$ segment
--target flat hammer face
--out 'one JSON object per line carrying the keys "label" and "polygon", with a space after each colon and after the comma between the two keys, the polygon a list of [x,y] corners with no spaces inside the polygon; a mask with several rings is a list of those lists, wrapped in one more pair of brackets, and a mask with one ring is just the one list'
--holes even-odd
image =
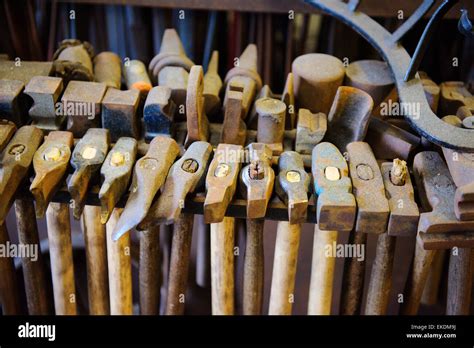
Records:
{"label": "flat hammer face", "polygon": [[110,134],[113,142],[117,141],[120,137],[131,137],[136,139],[140,138],[139,117],[137,114],[137,110],[140,99],[140,92],[134,89],[125,91],[118,90],[113,88],[109,88],[106,93],[102,101],[102,127],[109,129]]}
{"label": "flat hammer face", "polygon": [[304,223],[306,221],[308,202],[308,192],[310,181],[310,176],[306,173],[301,155],[296,152],[291,151],[287,151],[282,153],[279,159],[279,173],[276,182],[275,189],[278,196],[288,207],[288,213],[289,223],[292,224]]}
{"label": "flat hammer face", "polygon": [[65,115],[57,115],[56,110],[56,104],[63,89],[63,82],[61,78],[45,76],[34,76],[25,88],[25,94],[29,95],[33,100],[33,106],[29,109],[29,114],[33,121],[33,124],[39,128],[48,131],[55,130],[59,130],[62,126],[65,119]]}
{"label": "flat hammer face", "polygon": [[121,137],[116,143],[107,156],[100,170],[103,181],[101,188],[98,195],[101,203],[101,223],[105,224],[108,220],[116,204],[127,189],[129,184],[133,166],[135,162],[137,150],[137,141],[129,137]]}
{"label": "flat hammer face", "polygon": [[385,194],[385,190],[382,175],[378,164],[369,145],[364,142],[354,142],[347,145],[347,149],[349,157],[349,166],[358,210],[355,229],[356,232],[381,234],[386,231],[389,214],[389,206]]}
{"label": "flat hammer face", "polygon": [[13,202],[15,193],[21,182],[27,174],[35,153],[43,139],[43,132],[39,129],[33,126],[23,126],[16,132],[11,140],[0,155],[0,225],[3,224],[7,214]]}
{"label": "flat hammer face", "polygon": [[130,194],[125,207],[113,231],[113,240],[117,240],[123,235],[136,226],[145,218],[156,194],[164,183],[170,168],[179,153],[179,147],[175,140],[167,137],[159,136],[153,139],[145,156],[138,160],[135,165]]}
{"label": "flat hammer face", "polygon": [[39,219],[44,216],[47,207],[52,197],[62,183],[67,170],[69,161],[71,157],[71,149],[74,141],[72,133],[63,131],[54,131],[49,133],[41,147],[36,152],[33,159],[33,164],[36,175],[30,187],[30,190],[35,198],[36,204],[36,215]]}
{"label": "flat hammer face", "polygon": [[412,236],[416,235],[419,218],[419,210],[414,198],[414,191],[409,173],[407,174],[403,183],[395,184],[391,178],[391,172],[393,167],[394,167],[392,162],[385,162],[387,163],[382,163],[381,168],[386,194],[390,209],[390,215],[387,230],[388,235],[393,236]]}
{"label": "flat hammer face", "polygon": [[67,130],[72,132],[75,137],[82,137],[89,128],[99,127],[101,122],[100,121],[101,103],[107,89],[106,85],[102,83],[78,81],[70,81],[61,99],[62,102],[63,114],[67,116]]}
{"label": "flat hammer face", "polygon": [[184,206],[187,195],[194,192],[206,172],[212,150],[212,146],[208,143],[199,141],[191,144],[182,157],[176,162],[172,166],[169,172],[161,194],[158,200],[152,206],[147,216],[139,226],[140,229],[147,229],[154,225],[163,224],[171,224],[176,222]]}
{"label": "flat hammer face", "polygon": [[252,219],[264,218],[266,213],[268,203],[272,194],[275,177],[274,171],[271,167],[272,151],[267,145],[259,143],[252,143],[247,148],[250,158],[250,164],[244,167],[240,174],[241,190],[243,195],[247,200],[247,218]]}
{"label": "flat hammer face", "polygon": [[209,167],[206,178],[206,184],[207,192],[204,204],[204,218],[206,223],[218,223],[223,221],[227,208],[235,193],[238,175],[240,170],[243,153],[243,147],[238,145],[223,144],[219,144],[215,152],[214,157]]}
{"label": "flat hammer face", "polygon": [[422,152],[417,154],[414,160],[414,169],[415,177],[420,196],[425,212],[421,214],[418,229],[419,234],[444,233],[470,231],[474,230],[474,221],[459,221],[454,212],[454,199],[456,186],[453,181],[446,165],[439,154],[435,152]]}
{"label": "flat hammer face", "polygon": [[107,129],[90,128],[77,144],[74,149],[71,160],[71,164],[75,170],[68,182],[68,189],[71,195],[73,204],[73,214],[75,219],[79,219],[82,213],[89,184],[94,175],[97,173],[107,154],[110,142],[110,137]]}
{"label": "flat hammer face", "polygon": [[171,98],[171,94],[172,90],[168,87],[158,86],[151,89],[147,96],[143,112],[145,131],[145,139],[150,140],[160,134],[172,135],[172,125],[176,109],[176,105]]}
{"label": "flat hammer face", "polygon": [[352,183],[349,177],[349,170],[346,161],[338,149],[332,143],[324,142],[319,144],[313,149],[312,158],[312,171],[314,182],[315,192],[317,195],[317,219],[318,225],[321,230],[333,231],[349,231],[353,228],[356,215],[356,202],[352,192]]}

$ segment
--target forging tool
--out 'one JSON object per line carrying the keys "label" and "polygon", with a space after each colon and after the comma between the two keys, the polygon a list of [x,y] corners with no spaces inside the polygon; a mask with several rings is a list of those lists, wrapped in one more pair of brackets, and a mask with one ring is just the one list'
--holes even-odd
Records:
{"label": "forging tool", "polygon": [[173,164],[169,172],[161,194],[157,201],[153,204],[147,216],[140,224],[140,228],[149,229],[160,224],[174,224],[171,254],[166,311],[166,315],[184,315],[186,293],[190,258],[194,214],[183,212],[186,197],[195,191],[204,176],[213,149],[209,143],[197,141],[191,144],[182,157]]}
{"label": "forging tool", "polygon": [[207,141],[209,137],[209,122],[205,113],[204,104],[203,87],[204,89],[203,71],[202,66],[193,66],[190,70],[186,96],[186,106],[187,128],[187,135],[185,145],[187,147],[195,141]]}
{"label": "forging tool", "polygon": [[396,159],[392,162],[386,162],[381,164],[381,170],[387,198],[390,210],[390,214],[386,231],[378,236],[375,257],[372,267],[365,306],[365,315],[385,315],[387,311],[392,283],[392,271],[397,237],[410,237],[416,235],[417,228],[419,217],[419,210],[414,198],[414,190],[411,181],[406,162]]}
{"label": "forging tool", "polygon": [[204,219],[206,223],[211,223],[211,279],[212,301],[212,313],[215,315],[234,315],[234,255],[233,251],[234,245],[234,232],[235,219],[231,217],[225,217],[226,210],[235,193],[237,184],[238,175],[240,171],[243,149],[241,145],[219,144],[215,152],[214,157],[209,166],[206,178],[206,187],[207,191],[204,206]]}
{"label": "forging tool", "polygon": [[473,236],[469,231],[473,230],[474,222],[458,220],[454,211],[455,185],[447,167],[439,154],[435,152],[421,152],[414,159],[414,170],[417,186],[420,193],[420,198],[424,212],[420,214],[414,260],[406,287],[405,300],[401,308],[401,313],[414,315],[418,312],[419,304],[432,262],[436,254],[441,250],[455,247],[461,252],[461,248],[473,248]]}
{"label": "forging tool", "polygon": [[292,151],[288,151],[282,153],[279,159],[279,173],[276,180],[275,189],[278,196],[285,204],[288,208],[288,222],[282,221],[278,223],[270,298],[269,315],[291,315],[294,296],[293,292],[294,288],[297,264],[297,259],[301,230],[301,224],[306,221],[308,202],[308,193],[310,181],[310,176],[305,172],[303,161],[300,154]]}
{"label": "forging tool", "polygon": [[308,304],[308,315],[330,315],[333,291],[335,261],[334,252],[331,256],[326,254],[327,248],[333,248],[337,242],[339,231],[351,231],[354,225],[356,214],[356,202],[352,190],[352,184],[347,163],[340,151],[332,143],[324,142],[319,144],[313,149],[312,158],[312,170],[315,192],[317,196],[317,224],[314,230],[313,254],[311,272],[310,288]]}
{"label": "forging tool", "polygon": [[159,53],[152,60],[149,65],[149,69],[150,73],[158,83],[158,85],[171,88],[172,92],[172,101],[179,107],[185,104],[189,73],[194,63],[186,56],[183,45],[175,29],[166,29],[164,32]]}
{"label": "forging tool", "polygon": [[[21,309],[20,300],[18,292],[18,288],[17,279],[13,262],[13,259],[5,257],[1,257],[0,260],[0,303],[3,311],[6,315],[21,314]],[[16,127],[14,123],[6,120],[0,119],[0,151],[3,151],[14,134],[16,130]],[[5,222],[0,225],[0,243],[5,244],[9,241],[9,237]]]}
{"label": "forging tool", "polygon": [[[146,217],[155,196],[164,183],[170,168],[180,151],[176,141],[170,138],[162,136],[157,136],[152,141],[146,154],[136,162],[129,196],[123,212],[116,214],[116,220],[106,228],[113,227],[112,240],[119,241],[124,236],[123,241],[117,244],[129,243],[130,237],[129,231],[135,227]],[[156,276],[159,267],[158,250],[158,242],[159,230],[152,228],[141,233],[140,240],[140,263],[139,267],[140,297],[140,313],[145,314],[156,314],[158,309],[159,282]],[[115,280],[120,281],[122,277]]]}
{"label": "forging tool", "polygon": [[92,46],[88,41],[81,42],[80,40],[72,39],[66,39],[59,43],[59,46],[53,56],[53,72],[54,76],[63,78],[66,86],[71,80],[84,81],[93,81],[94,78],[92,62],[92,58],[94,55],[94,51]]}
{"label": "forging tool", "polygon": [[264,268],[264,254],[263,235],[266,210],[273,191],[273,187],[275,176],[273,169],[271,167],[272,151],[267,145],[260,143],[252,143],[247,147],[250,163],[241,170],[240,176],[241,190],[242,194],[247,201],[247,233],[244,270],[243,291],[243,315],[258,315],[262,314],[263,298]]}

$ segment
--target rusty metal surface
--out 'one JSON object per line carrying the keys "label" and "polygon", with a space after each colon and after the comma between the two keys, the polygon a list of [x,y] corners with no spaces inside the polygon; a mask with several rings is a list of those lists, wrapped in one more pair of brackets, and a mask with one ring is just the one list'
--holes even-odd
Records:
{"label": "rusty metal surface", "polygon": [[231,84],[228,91],[227,90],[226,104],[224,108],[224,116],[220,142],[222,143],[239,145],[243,146],[246,141],[246,125],[242,118],[244,113],[243,102],[244,95],[243,90],[240,86]]}
{"label": "rusty metal surface", "polygon": [[2,119],[0,119],[0,151],[4,151],[3,150],[6,146],[15,133],[16,131],[16,127],[14,123],[10,121]]}
{"label": "rusty metal surface", "polygon": [[195,141],[207,141],[209,137],[209,123],[204,108],[204,103],[203,90],[204,86],[203,81],[203,71],[202,66],[192,66],[189,76],[189,82],[187,87],[186,102],[187,132],[188,130],[185,146],[187,147]]}
{"label": "rusty metal surface", "polygon": [[15,133],[10,141],[3,151],[0,156],[0,225],[3,224],[7,214],[14,200],[16,191],[27,174],[35,153],[43,139],[43,132],[39,129],[33,126],[23,126]]}
{"label": "rusty metal surface", "polygon": [[345,152],[348,144],[355,141],[362,141],[366,135],[371,113],[373,108],[373,100],[371,96],[365,92],[356,88],[343,86],[338,88],[335,98],[328,116],[328,128],[324,140],[333,143],[340,151]]}
{"label": "rusty metal surface", "polygon": [[24,86],[23,82],[16,80],[8,80],[0,79],[0,118],[6,119],[12,121],[19,127],[28,121],[27,117],[29,104],[27,100],[23,97]]}
{"label": "rusty metal surface", "polygon": [[166,134],[171,135],[173,130],[173,122],[176,106],[171,97],[172,90],[168,87],[160,86],[152,88],[148,94],[147,97],[144,108],[143,115],[145,131],[145,139],[150,140],[159,134]]}
{"label": "rusty metal surface", "polygon": [[215,152],[212,162],[210,163],[206,178],[206,186],[207,192],[204,204],[204,218],[206,223],[218,223],[223,221],[227,208],[235,193],[237,184],[238,175],[240,171],[243,153],[243,147],[239,145],[219,144]]}
{"label": "rusty metal surface", "polygon": [[274,172],[271,166],[272,151],[267,145],[260,143],[252,143],[245,148],[248,151],[250,163],[241,170],[240,174],[241,192],[243,196],[247,201],[247,217],[250,219],[255,219],[264,218],[269,201],[272,195],[275,176]]}
{"label": "rusty metal surface", "polygon": [[102,106],[102,110],[101,114],[102,120],[102,127],[109,129],[110,135],[113,142],[117,141],[120,137],[131,137],[137,139],[139,139],[141,135],[140,130],[140,117],[137,112],[140,100],[140,92],[134,89],[123,91],[112,88],[108,88],[101,102]]}
{"label": "rusty metal surface", "polygon": [[107,88],[105,84],[101,83],[81,81],[70,81],[65,90],[61,99],[63,111],[67,117],[67,130],[72,132],[74,136],[79,138],[85,135],[86,131],[91,128],[100,127],[101,122],[100,117],[101,107],[101,103],[106,92]]}
{"label": "rusty metal surface", "polygon": [[292,62],[292,71],[294,75],[294,90],[297,107],[308,109],[313,113],[322,112],[328,115],[338,88],[342,85],[345,73],[345,69],[343,63],[337,58],[330,55],[316,53],[299,56]]}
{"label": "rusty metal surface", "polygon": [[406,161],[410,160],[421,143],[421,139],[413,134],[373,116],[370,120],[367,134],[365,139],[370,145],[377,159],[393,159],[398,158]]}
{"label": "rusty metal surface", "polygon": [[73,217],[78,220],[82,213],[85,204],[85,200],[91,180],[95,177],[107,155],[110,143],[110,137],[108,129],[90,128],[76,145],[73,152],[71,160],[71,164],[75,171],[69,179],[67,186],[72,198]]}
{"label": "rusty metal surface", "polygon": [[347,145],[347,150],[349,158],[349,167],[350,175],[352,179],[353,191],[357,204],[357,214],[355,228],[355,232],[360,233],[369,233],[380,234],[385,232],[387,225],[390,211],[388,201],[386,197],[382,174],[376,159],[369,145],[364,142],[354,142]]}
{"label": "rusty metal surface", "polygon": [[285,119],[287,110],[285,103],[279,100],[271,98],[263,98],[256,101],[255,105],[258,116],[257,139],[258,142],[267,144],[270,147],[274,154],[280,154],[283,150],[283,144],[285,128]]}
{"label": "rusty metal surface", "polygon": [[414,172],[417,185],[424,212],[420,214],[420,219],[418,229],[418,233],[444,233],[466,231],[474,230],[474,221],[459,221],[456,216],[454,210],[454,199],[456,187],[450,174],[447,166],[438,153],[425,151],[417,154],[414,160]]}
{"label": "rusty metal surface", "polygon": [[133,138],[121,136],[109,152],[101,167],[100,171],[103,181],[98,195],[101,205],[100,221],[103,224],[107,223],[112,212],[117,203],[126,191],[129,185],[133,166],[135,163],[137,152],[137,141]]}
{"label": "rusty metal surface", "polygon": [[30,186],[30,190],[34,197],[36,203],[35,207],[36,213],[36,217],[40,218],[44,217],[47,207],[53,196],[64,181],[65,176],[71,156],[71,150],[74,141],[72,133],[63,131],[53,131],[49,133],[44,142],[36,152],[33,159],[33,166],[36,174]]}
{"label": "rusty metal surface", "polygon": [[221,106],[220,93],[223,83],[218,73],[219,55],[218,51],[213,51],[211,58],[208,64],[207,70],[204,76],[204,86],[203,95],[205,99],[205,111],[207,115],[211,115],[217,113]]}
{"label": "rusty metal surface", "polygon": [[121,67],[122,65],[120,57],[116,54],[112,52],[102,52],[95,56],[93,60],[95,81],[100,83],[104,83],[108,87],[118,89],[120,89],[121,85]]}
{"label": "rusty metal surface", "polygon": [[432,111],[424,95],[424,88],[418,75],[406,82],[405,76],[412,59],[402,45],[393,43],[394,36],[375,21],[365,14],[359,11],[352,11],[346,3],[332,0],[305,0],[305,2],[318,9],[333,16],[353,29],[368,41],[381,55],[391,68],[396,84],[400,101],[409,105],[419,105],[420,109],[419,115],[404,116],[409,123],[420,135],[441,146],[468,152],[474,152],[474,137],[469,136],[469,130],[446,126],[442,122]]}
{"label": "rusty metal surface", "polygon": [[34,76],[25,87],[24,93],[30,96],[33,100],[33,104],[29,111],[29,115],[33,122],[32,124],[46,131],[57,130],[61,129],[65,119],[65,117],[56,113],[56,105],[64,87],[63,82],[61,78],[45,76]]}
{"label": "rusty metal surface", "polygon": [[323,113],[312,114],[309,110],[300,108],[298,112],[298,118],[295,143],[295,151],[302,154],[311,155],[314,147],[321,142],[325,135],[327,130],[327,116]]}
{"label": "rusty metal surface", "polygon": [[419,210],[414,198],[414,189],[411,180],[410,175],[407,175],[403,184],[397,185],[392,182],[391,177],[391,171],[393,167],[393,162],[381,163],[381,169],[385,190],[386,196],[388,200],[390,211],[390,215],[387,228],[387,232],[389,236],[412,236],[416,235],[420,215]]}
{"label": "rusty metal surface", "polygon": [[171,224],[178,220],[180,214],[185,205],[186,197],[195,192],[202,182],[207,169],[212,151],[210,143],[198,141],[191,144],[182,157],[173,164],[168,174],[160,196],[156,202],[151,207],[146,217],[139,226],[139,229],[147,229],[160,224]]}
{"label": "rusty metal surface", "polygon": [[21,61],[21,62],[5,60],[0,60],[0,79],[15,80],[21,81],[24,85],[28,84],[32,77],[37,76],[47,76],[51,75],[53,63],[51,62]]}
{"label": "rusty metal surface", "polygon": [[128,89],[135,89],[139,91],[141,95],[146,95],[152,87],[152,84],[148,75],[147,70],[143,62],[136,60],[132,60],[123,64],[123,73],[126,85]]}
{"label": "rusty metal surface", "polygon": [[296,224],[306,222],[308,202],[308,195],[310,180],[310,176],[306,173],[301,155],[293,151],[284,151],[281,155],[278,162],[279,169],[279,173],[276,179],[275,186],[275,191],[278,196],[284,203],[287,207],[288,211],[288,220],[290,224]]}
{"label": "rusty metal surface", "polygon": [[312,156],[312,171],[314,183],[314,190],[317,197],[317,217],[318,225],[321,230],[351,231],[354,225],[356,216],[356,201],[352,191],[352,183],[349,174],[349,169],[346,161],[335,145],[327,142],[319,143],[314,149]]}
{"label": "rusty metal surface", "polygon": [[474,104],[474,98],[468,90],[463,82],[459,81],[451,81],[447,82],[440,83],[441,94],[440,92],[439,111],[439,116],[442,117],[449,115],[456,115],[457,111],[461,107],[469,106]]}
{"label": "rusty metal surface", "polygon": [[131,187],[131,191],[124,209],[113,231],[113,238],[115,241],[139,224],[146,216],[155,196],[165,181],[167,175],[172,164],[179,153],[179,147],[175,140],[162,136],[157,136],[152,141],[146,155],[139,159],[135,165]]}

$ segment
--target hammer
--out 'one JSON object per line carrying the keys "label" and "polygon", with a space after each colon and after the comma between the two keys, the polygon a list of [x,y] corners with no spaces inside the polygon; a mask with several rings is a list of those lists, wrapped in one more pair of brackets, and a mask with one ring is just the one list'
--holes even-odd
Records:
{"label": "hammer", "polygon": [[195,191],[206,171],[212,148],[209,143],[197,141],[191,144],[182,157],[172,165],[160,196],[152,206],[147,216],[140,225],[140,229],[154,227],[160,224],[174,224],[170,264],[166,310],[166,315],[184,315],[185,303],[185,296],[187,285],[194,215],[182,211],[187,195]]}
{"label": "hammer", "polygon": [[[9,258],[0,258],[0,303],[3,311],[6,315],[15,314],[20,314],[21,311],[20,306],[20,300],[18,294],[18,288],[16,275],[13,260]],[[14,134],[16,130],[14,123],[6,120],[0,120],[0,151],[3,151]],[[6,244],[9,240],[8,232],[4,223],[0,224],[0,239],[2,244]]]}
{"label": "hammer", "polygon": [[247,234],[244,269],[244,280],[243,315],[260,315],[262,310],[263,300],[264,266],[264,252],[263,243],[264,219],[267,207],[272,194],[275,175],[271,165],[272,152],[265,144],[259,143],[252,143],[247,148],[249,156],[250,164],[243,168],[240,174],[240,178],[242,195],[247,199]]}
{"label": "hammer", "polygon": [[209,167],[206,178],[206,186],[207,190],[206,197],[204,204],[204,219],[206,223],[211,223],[211,279],[212,301],[212,313],[215,315],[234,315],[234,309],[234,229],[235,219],[230,217],[225,217],[226,210],[236,190],[237,180],[241,165],[241,160],[243,149],[241,145],[219,144],[217,148],[213,159]]}
{"label": "hammer", "polygon": [[277,229],[277,233],[270,298],[269,311],[269,315],[290,315],[294,298],[293,291],[294,290],[298,251],[301,231],[301,224],[306,221],[308,201],[308,192],[310,180],[310,176],[305,172],[303,161],[300,154],[292,151],[287,151],[282,153],[279,159],[279,173],[277,177],[275,188],[276,192],[279,197],[288,207],[288,222],[279,222]]}

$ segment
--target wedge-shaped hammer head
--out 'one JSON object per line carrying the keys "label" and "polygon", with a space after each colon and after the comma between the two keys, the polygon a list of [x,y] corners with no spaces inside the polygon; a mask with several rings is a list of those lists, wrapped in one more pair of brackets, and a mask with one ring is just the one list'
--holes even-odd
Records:
{"label": "wedge-shaped hammer head", "polygon": [[151,226],[162,224],[170,224],[175,223],[184,207],[185,200],[188,194],[194,192],[196,188],[205,174],[212,151],[212,147],[209,143],[197,141],[193,143],[179,160],[173,164],[170,170],[161,194],[157,201],[153,204],[145,219],[140,224],[139,229],[147,229]]}
{"label": "wedge-shaped hammer head", "polygon": [[318,196],[317,201],[317,218],[318,226],[322,230],[349,231],[353,228],[356,215],[356,202],[352,192],[352,185],[346,161],[335,145],[327,142],[319,143],[313,150],[312,157],[312,171],[314,182],[315,192]]}
{"label": "wedge-shaped hammer head", "polygon": [[4,119],[0,119],[0,151],[4,151],[3,150],[7,145],[10,140],[14,134],[16,130],[16,125],[12,122]]}
{"label": "wedge-shaped hammer head", "polygon": [[131,189],[126,205],[116,225],[112,236],[115,241],[130,230],[138,225],[146,216],[155,196],[165,181],[171,166],[179,153],[179,147],[175,140],[164,136],[158,136],[153,139],[145,156],[138,160],[135,165]]}
{"label": "wedge-shaped hammer head", "polygon": [[4,223],[5,218],[13,202],[15,193],[20,184],[27,174],[35,153],[43,139],[43,132],[39,129],[33,126],[23,126],[16,132],[11,140],[0,155],[0,225]]}
{"label": "wedge-shaped hammer head", "polygon": [[304,169],[304,164],[301,155],[296,152],[290,151],[282,153],[279,159],[279,173],[277,178],[275,187],[276,193],[279,197],[288,207],[288,216],[290,224],[304,223],[306,221],[308,202],[308,192],[310,181],[310,177]]}
{"label": "wedge-shaped hammer head", "polygon": [[206,141],[209,137],[209,123],[204,109],[203,84],[203,71],[202,66],[193,66],[190,71],[187,89],[186,102],[187,124],[187,130],[188,132],[186,140],[186,148],[195,141]]}
{"label": "wedge-shaped hammer head", "polygon": [[64,131],[54,131],[49,133],[41,147],[36,152],[33,159],[33,164],[36,175],[30,187],[30,189],[36,201],[36,218],[42,218],[52,197],[63,182],[71,156],[71,149],[74,142],[73,133]]}
{"label": "wedge-shaped hammer head", "polygon": [[242,195],[247,199],[247,218],[251,219],[264,218],[267,210],[268,203],[272,194],[275,177],[274,171],[271,167],[272,151],[267,145],[260,143],[251,143],[247,148],[249,156],[250,164],[246,166],[241,170],[240,177]]}
{"label": "wedge-shaped hammer head", "polygon": [[456,187],[453,181],[446,164],[437,152],[424,151],[416,155],[414,161],[414,173],[422,205],[425,212],[421,213],[418,228],[418,233],[442,233],[472,231],[474,228],[474,221],[459,221],[456,216],[454,210],[454,199]]}
{"label": "wedge-shaped hammer head", "polygon": [[370,147],[366,142],[354,142],[347,145],[347,150],[349,157],[349,163],[350,173],[354,190],[353,190],[357,205],[358,210],[356,220],[355,231],[361,233],[369,233],[380,234],[386,231],[389,215],[389,207],[385,192],[383,180],[380,168]]}
{"label": "wedge-shaped hammer head", "polygon": [[373,100],[371,96],[365,92],[356,88],[343,86],[338,88],[335,98],[328,116],[328,130],[324,140],[332,143],[337,146],[340,151],[345,152],[347,144],[352,142],[364,140],[367,130],[370,117],[373,107]]}
{"label": "wedge-shaped hammer head", "polygon": [[219,144],[215,152],[214,157],[210,165],[206,178],[206,184],[207,192],[204,204],[204,218],[206,223],[218,223],[223,221],[227,208],[235,193],[238,175],[241,167],[241,163],[243,152],[243,147],[238,145],[223,144]]}
{"label": "wedge-shaped hammer head", "polygon": [[[402,162],[401,166],[407,167],[405,161],[396,160],[393,162],[386,162],[381,165],[381,170],[385,187],[385,192],[389,203],[390,211],[390,215],[387,230],[388,235],[395,236],[412,236],[416,235],[419,218],[419,210],[414,198],[414,191],[409,174],[407,169],[405,169],[405,174],[397,174],[397,169],[401,165],[396,163]],[[395,181],[395,177],[400,177],[402,180]]]}
{"label": "wedge-shaped hammer head", "polygon": [[101,168],[101,175],[103,179],[103,182],[99,192],[99,197],[101,204],[101,223],[104,224],[108,221],[109,217],[118,201],[126,191],[129,184],[133,166],[135,162],[137,150],[137,142],[134,138],[126,137],[121,137],[108,154]]}
{"label": "wedge-shaped hammer head", "polygon": [[75,170],[68,182],[68,190],[71,194],[73,206],[73,215],[75,219],[79,219],[82,213],[87,192],[90,182],[93,177],[99,170],[101,165],[105,159],[110,145],[110,138],[108,129],[91,128],[86,133],[82,139],[76,145],[72,155],[71,164]]}

